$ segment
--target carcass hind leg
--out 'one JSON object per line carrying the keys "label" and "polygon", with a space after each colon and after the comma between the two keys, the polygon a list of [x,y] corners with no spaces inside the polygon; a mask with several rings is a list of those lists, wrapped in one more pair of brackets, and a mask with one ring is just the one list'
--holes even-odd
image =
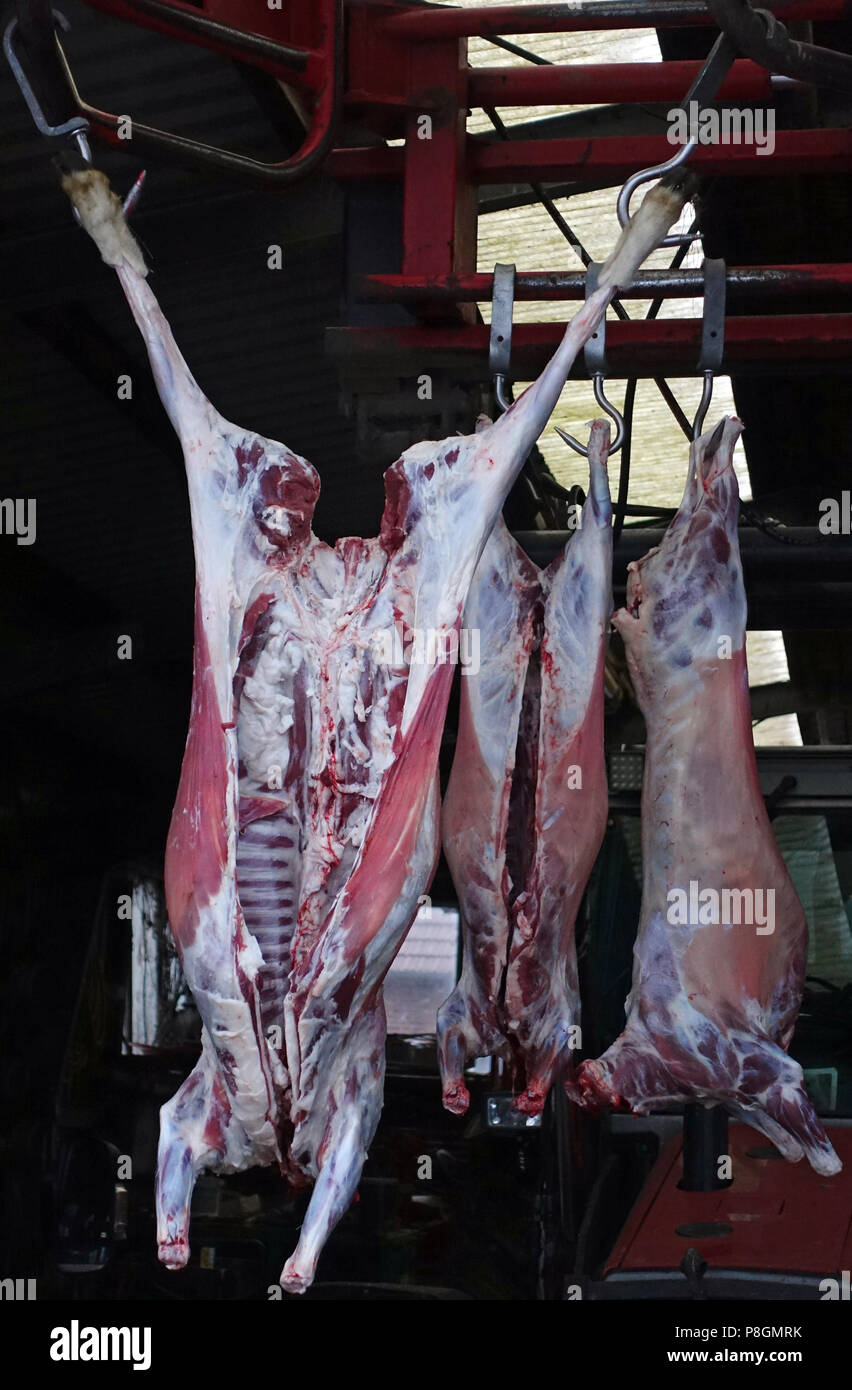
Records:
{"label": "carcass hind leg", "polygon": [[222,1139],[231,1119],[226,1092],[218,1073],[216,1058],[205,1031],[202,1056],[174,1096],[161,1108],[156,1187],[158,1259],[169,1269],[178,1270],[187,1264],[190,1254],[188,1236],[192,1193],[198,1175],[205,1169],[218,1167],[222,1156]]}
{"label": "carcass hind leg", "polygon": [[550,996],[545,1006],[537,1005],[536,1014],[543,1020],[556,1019],[541,1043],[519,1036],[521,1049],[525,1056],[526,1085],[514,1101],[515,1108],[525,1115],[534,1116],[542,1112],[552,1085],[562,1078],[570,1095],[570,1078],[573,1070],[572,1051],[573,1025],[565,1020],[571,1015],[565,1001]]}
{"label": "carcass hind leg", "polygon": [[[313,1099],[301,1126],[297,1125],[290,1152],[298,1158],[305,1152],[312,1152],[318,1115],[328,1116],[315,1153],[318,1173],[302,1226],[298,1245],[282,1271],[280,1282],[289,1293],[302,1293],[312,1284],[319,1256],[332,1230],[346,1213],[356,1193],[367,1152],[377,1126],[382,1107],[385,1058],[385,1014],[383,1005],[363,1014],[345,1040],[327,1034],[312,1056],[318,1063],[316,1071],[303,1068],[300,1080],[308,1087]],[[338,1057],[342,1046],[347,1055],[343,1066],[332,1066],[334,1056]]]}
{"label": "carcass hind leg", "polygon": [[804,1155],[817,1173],[827,1177],[840,1171],[842,1164],[831,1144],[804,1086],[802,1070],[798,1063],[779,1047],[766,1039],[756,1049],[753,1041],[744,1049],[745,1059],[744,1074],[731,1106],[743,1120],[770,1138],[784,1158],[796,1162]]}
{"label": "carcass hind leg", "polygon": [[629,1025],[624,1032],[600,1058],[583,1061],[575,1073],[563,1082],[566,1094],[585,1109],[594,1112],[607,1108],[634,1110],[639,1113],[690,1097],[690,1089],[677,1080],[641,1027],[634,1028]]}
{"label": "carcass hind leg", "polygon": [[[458,985],[437,1012],[437,1039],[440,1070],[442,1081],[442,1102],[445,1109],[454,1114],[460,1115],[467,1112],[470,1096],[463,1078],[464,1068],[469,1056],[469,1036],[471,1032],[468,997]],[[483,1055],[488,1050],[483,1047]]]}
{"label": "carcass hind leg", "polygon": [[466,1113],[471,1099],[463,1078],[465,1064],[473,1058],[493,1056],[511,1060],[511,1048],[508,1040],[496,1022],[494,1006],[485,1001],[483,993],[478,989],[471,990],[464,976],[437,1012],[437,1045],[442,1084],[442,1104],[449,1112],[458,1115]]}
{"label": "carcass hind leg", "polygon": [[299,1242],[293,1254],[286,1263],[279,1281],[289,1293],[303,1293],[313,1281],[319,1257],[330,1233],[349,1207],[355,1195],[366,1156],[367,1145],[364,1140],[360,1115],[352,1114],[336,1125],[332,1121],[332,1136],[303,1221]]}

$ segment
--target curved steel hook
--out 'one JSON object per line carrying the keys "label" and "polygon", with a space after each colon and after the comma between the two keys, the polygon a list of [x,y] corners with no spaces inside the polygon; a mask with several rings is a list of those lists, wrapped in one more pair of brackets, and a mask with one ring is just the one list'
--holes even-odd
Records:
{"label": "curved steel hook", "polygon": [[499,405],[502,412],[505,413],[515,401],[511,387],[507,385],[507,381],[505,376],[501,374],[496,374],[493,379],[493,387],[495,399]]}
{"label": "curved steel hook", "polygon": [[[601,408],[610,418],[616,426],[616,435],[608,451],[610,458],[620,449],[624,441],[625,425],[623,416],[618,410],[606,397],[603,387],[603,374],[598,372],[593,377],[595,399]],[[566,444],[578,453],[587,458],[589,454],[588,447],[559,427],[555,426],[555,431]]]}
{"label": "curved steel hook", "polygon": [[714,383],[714,372],[711,368],[704,371],[703,387],[701,399],[693,422],[692,433],[693,440],[697,440],[701,433],[706,415],[712,400]]}
{"label": "curved steel hook", "polygon": [[[682,104],[682,111],[705,107],[714,100],[738,53],[737,48],[726,34],[722,32],[716,40],[701,70],[691,86]],[[640,171],[627,180],[618,197],[617,206],[618,220],[623,229],[629,220],[629,205],[632,194],[638,186],[655,178],[662,177],[677,170],[690,158],[699,143],[697,137],[691,135],[678,153],[669,160],[653,168]],[[692,233],[668,235],[662,242],[662,246],[680,246],[689,244],[697,238]]]}
{"label": "curved steel hook", "polygon": [[[665,163],[635,173],[626,181],[619,193],[617,201],[617,214],[619,223],[622,228],[626,227],[630,219],[629,205],[634,191],[643,184],[662,177],[680,168],[688,159],[697,147],[698,143],[697,139],[691,139],[686,142],[678,153]],[[701,235],[697,228],[694,232],[674,233],[666,236],[660,243],[662,247],[689,245]]]}

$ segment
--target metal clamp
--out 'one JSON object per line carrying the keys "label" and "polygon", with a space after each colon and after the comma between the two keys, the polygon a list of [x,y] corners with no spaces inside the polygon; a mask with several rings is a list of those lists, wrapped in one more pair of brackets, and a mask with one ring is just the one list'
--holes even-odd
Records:
{"label": "metal clamp", "polygon": [[705,259],[703,264],[704,282],[704,291],[701,350],[697,366],[698,371],[703,372],[704,380],[701,398],[693,424],[692,434],[693,440],[699,437],[712,398],[714,379],[721,367],[724,353],[726,294],[726,265],[723,259]]}
{"label": "metal clamp", "polygon": [[492,302],[492,314],[489,345],[489,370],[492,377],[495,397],[502,411],[508,410],[514,399],[509,379],[511,352],[516,268],[514,264],[497,263],[494,268]]}
{"label": "metal clamp", "polygon": [[[593,381],[594,396],[598,404],[616,425],[616,433],[608,454],[613,456],[621,447],[624,441],[625,427],[623,416],[606,397],[603,386],[607,372],[606,349],[606,319],[604,315],[596,331],[587,341],[584,351],[584,363]],[[587,269],[585,294],[586,300],[596,291],[602,263],[591,262]],[[555,430],[562,440],[583,457],[588,457],[588,447],[557,426]]]}
{"label": "metal clamp", "polygon": [[[88,140],[89,122],[83,115],[77,115],[62,123],[52,124],[47,120],[14,47],[14,37],[18,28],[18,19],[15,14],[9,21],[4,32],[3,50],[16,82],[25,100],[36,127],[42,135],[52,138],[70,136],[77,146],[81,156],[87,164],[93,162]],[[62,12],[53,9],[52,18],[64,32],[70,31],[70,23]]]}

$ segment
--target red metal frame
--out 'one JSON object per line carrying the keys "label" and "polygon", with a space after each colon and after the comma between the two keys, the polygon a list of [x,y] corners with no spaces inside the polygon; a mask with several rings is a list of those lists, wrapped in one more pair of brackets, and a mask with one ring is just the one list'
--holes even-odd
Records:
{"label": "red metal frame", "polygon": [[[724,371],[746,366],[754,370],[763,364],[841,362],[852,359],[852,314],[731,316],[726,319]],[[405,375],[413,363],[424,362],[424,354],[469,376],[482,375],[482,364],[487,361],[490,329],[487,325],[440,326],[428,325],[327,329],[328,351],[340,358],[372,359],[383,364],[399,364],[398,375]],[[610,377],[693,376],[702,336],[701,318],[607,321],[607,358]],[[512,332],[512,366],[515,380],[532,380],[542,369],[562,338],[564,323],[517,323]],[[577,362],[571,375],[582,378],[586,373],[582,360]]]}
{"label": "red metal frame", "polygon": [[[493,277],[492,273],[472,273],[447,277],[380,274],[365,276],[358,287],[359,298],[373,302],[433,302],[448,299],[458,302],[480,302],[492,299]],[[769,283],[766,288],[785,296],[852,291],[852,263],[824,263],[819,264],[784,264],[755,267],[728,267],[729,276],[765,274]],[[515,301],[542,301],[581,300],[585,298],[585,273],[576,271],[565,284],[565,274],[543,271],[521,272],[515,274],[514,295]],[[698,286],[690,285],[660,289],[651,278],[644,284],[641,272],[639,278],[619,294],[620,299],[693,298]],[[741,293],[753,296],[762,292],[760,285],[750,284],[742,287]]]}
{"label": "red metal frame", "polygon": [[[324,171],[341,180],[399,178],[403,186],[402,276],[382,278],[380,296],[406,298],[428,327],[397,330],[350,330],[349,343],[363,353],[389,349],[487,354],[487,330],[475,324],[474,300],[485,297],[484,277],[476,277],[477,189],[479,185],[550,182],[590,189],[620,184],[633,172],[668,160],[674,149],[663,136],[504,140],[466,135],[466,112],[471,107],[682,101],[699,69],[697,61],[469,68],[466,37],[712,24],[710,14],[698,0],[601,0],[589,3],[418,9],[389,0],[348,0],[344,107],[387,137],[405,137],[405,146],[338,147],[325,158]],[[747,145],[699,146],[690,163],[698,175],[766,176],[852,171],[852,130],[779,130],[771,157]],[[323,18],[333,0],[293,0],[277,12],[263,0],[203,0],[200,13],[233,29],[309,50],[312,56],[301,77],[260,58],[257,65],[310,92],[329,74],[322,54]],[[731,364],[809,355],[820,361],[850,350],[852,335],[848,315],[767,316],[728,319],[727,359]],[[701,328],[698,321],[613,323],[609,337],[611,370],[657,372],[693,362]],[[180,0],[165,0],[156,16],[139,11],[153,0],[86,0],[93,7],[233,56],[227,44],[186,34],[187,16],[200,11]],[[519,325],[513,343],[518,376],[534,374],[559,335],[556,324]],[[770,101],[773,80],[758,64],[736,61],[720,93],[722,100]],[[845,18],[849,0],[797,0],[771,6],[785,20],[835,20]],[[847,285],[849,267],[825,267],[838,286]],[[795,267],[799,292],[819,267]]]}
{"label": "red metal frame", "polygon": [[[605,136],[588,139],[558,139],[501,141],[469,138],[466,166],[471,183],[481,185],[549,181],[579,184],[586,188],[618,186],[634,171],[661,163],[675,152],[664,136]],[[699,175],[764,176],[852,171],[852,129],[827,129],[777,131],[773,155],[760,157],[748,145],[698,146],[689,163]],[[335,149],[329,157],[326,170],[341,179],[389,178],[405,174],[413,153],[400,147]],[[412,197],[427,201],[430,189],[412,185],[410,178],[406,181]]]}
{"label": "red metal frame", "polygon": [[[703,66],[699,61],[679,60],[663,62],[583,64],[550,64],[546,66],[516,67],[459,68],[463,84],[458,95],[462,106],[498,107],[603,104],[617,100],[621,102],[676,102],[682,99]],[[413,108],[428,112],[438,108],[434,89],[414,85],[413,66],[420,48],[393,54],[394,62],[378,64],[376,50],[379,46],[373,31],[367,53],[353,42],[350,30],[347,108],[393,113]],[[763,67],[748,60],[737,60],[720,88],[719,100],[770,101],[774,96],[773,78]],[[399,133],[392,120],[385,120],[389,133]],[[366,25],[360,33],[366,38]]]}
{"label": "red metal frame", "polygon": [[[647,0],[631,14],[629,5],[596,5],[593,23],[591,6],[582,7],[575,4],[512,5],[465,9],[437,5],[419,10],[407,6],[405,12],[387,16],[382,23],[386,31],[410,41],[423,42],[464,37],[563,32],[587,32],[591,29],[619,29],[680,27],[684,25],[711,26],[716,22],[702,6],[682,7],[661,0]],[[766,6],[787,23],[797,20],[840,20],[848,17],[847,0],[796,0],[792,3],[780,3],[776,0]]]}
{"label": "red metal frame", "polygon": [[[471,69],[467,85],[467,98],[470,105],[489,107],[598,104],[612,101],[615,92],[620,102],[679,102],[703,67],[700,61],[671,60],[664,62],[593,64],[573,64],[521,67],[492,66]],[[768,101],[773,99],[772,78],[765,68],[748,60],[738,60],[733,65],[718,94],[718,100]]]}
{"label": "red metal frame", "polygon": [[[268,163],[145,124],[134,117],[134,147],[164,152],[178,160],[285,187],[314,170],[329,152],[335,136],[342,88],[342,0],[318,0],[311,6],[300,7],[296,20],[288,17],[270,29],[278,15],[259,0],[241,0],[237,11],[230,0],[207,0],[203,6],[188,5],[182,0],[102,0],[84,0],[90,7],[186,42],[190,42],[267,71],[280,80],[297,87],[313,105],[312,116],[301,147],[294,155],[277,163]],[[119,115],[90,105],[77,90],[72,73],[57,38],[57,44],[70,89],[79,112],[88,119],[93,134],[106,143],[122,148]],[[298,51],[299,67],[284,58],[284,50]],[[282,57],[275,56],[275,46],[280,48]],[[273,40],[262,45],[257,38]],[[254,27],[245,26],[249,17]]]}
{"label": "red metal frame", "polygon": [[[410,78],[415,89],[429,94],[429,111],[410,109],[406,121],[406,153],[404,179],[403,250],[403,272],[413,274],[440,274],[469,269],[475,263],[477,210],[475,189],[469,178],[465,97],[465,44],[453,43],[419,45],[410,58]],[[425,115],[430,123],[429,138],[421,138],[420,119]]]}
{"label": "red metal frame", "polygon": [[279,43],[304,49],[309,52],[309,62],[303,74],[263,57],[252,57],[251,63],[275,76],[315,92],[324,84],[329,53],[325,45],[329,16],[328,0],[313,0],[307,5],[288,5],[282,11],[271,11],[264,0],[204,0],[198,7],[179,0],[164,0],[164,6],[174,12],[174,20],[147,12],[129,0],[83,0],[88,7],[184,42],[189,42],[231,58],[242,58],[226,37],[211,38],[180,23],[184,16],[189,23],[201,16],[248,35],[259,35]]}
{"label": "red metal frame", "polygon": [[[387,135],[406,133],[406,147],[337,148],[326,163],[327,171],[341,179],[402,179],[404,190],[402,290],[438,280],[454,284],[475,272],[476,217],[471,192],[476,185],[548,182],[591,188],[618,185],[638,169],[662,163],[674,150],[664,137],[516,140],[464,136],[461,116],[471,106],[682,101],[701,65],[695,62],[468,68],[465,37],[513,33],[587,31],[590,27],[625,28],[684,23],[712,24],[708,11],[694,4],[688,13],[668,0],[649,0],[631,16],[613,0],[597,0],[593,14],[575,5],[502,6],[471,9],[402,7],[389,3],[354,3],[348,12],[349,36],[346,107],[369,115]],[[842,130],[779,131],[771,158],[747,146],[699,147],[691,162],[698,174],[783,174],[852,170],[852,133]],[[720,94],[721,99],[767,101],[772,97],[772,77],[756,64],[736,62]],[[772,7],[786,19],[836,19],[845,14],[846,0],[815,0]],[[440,313],[438,299],[414,295],[420,313],[432,322]],[[433,141],[417,139],[418,117],[433,117]],[[449,296],[442,297],[444,315],[451,316]],[[456,304],[469,303],[469,296],[457,295]]]}
{"label": "red metal frame", "polygon": [[[643,136],[631,138],[605,137],[588,140],[542,140],[481,143],[472,149],[469,160],[470,178],[478,184],[499,184],[534,180],[575,181],[591,186],[619,185],[636,170],[658,165],[677,151],[663,136]],[[697,174],[753,177],[832,172],[838,170],[852,170],[852,129],[822,129],[777,131],[773,155],[760,156],[751,145],[700,145],[690,159],[690,166]]]}

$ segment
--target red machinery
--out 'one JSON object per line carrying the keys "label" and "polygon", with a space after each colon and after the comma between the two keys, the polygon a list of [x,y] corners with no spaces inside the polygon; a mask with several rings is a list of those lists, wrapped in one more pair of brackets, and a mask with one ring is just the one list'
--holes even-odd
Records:
{"label": "red machinery", "polygon": [[[295,17],[284,17],[259,0],[237,5],[210,0],[202,8],[175,0],[91,0],[92,7],[186,42],[191,42],[260,69],[293,87],[309,105],[310,115],[303,145],[290,159],[278,164],[269,164],[147,125],[136,113],[109,113],[90,105],[78,90],[58,35],[54,31],[54,16],[48,0],[18,0],[16,15],[7,27],[4,43],[6,53],[38,124],[45,134],[60,134],[70,112],[85,119],[93,136],[121,148],[121,120],[129,114],[133,121],[133,144],[185,162],[218,167],[228,173],[286,186],[312,171],[330,151],[338,123],[342,70],[342,0],[317,0],[316,5],[301,6]],[[40,79],[37,101],[46,97],[55,114],[57,100],[64,109],[51,117],[54,124],[42,123],[40,111],[27,94],[24,67],[35,69]],[[228,22],[228,11],[239,12],[239,24]],[[24,54],[17,50],[23,40]]]}
{"label": "red machinery", "polygon": [[750,1128],[732,1125],[728,1146],[735,1176],[729,1187],[708,1191],[685,1190],[680,1182],[682,1142],[679,1137],[666,1144],[605,1264],[593,1296],[605,1299],[694,1297],[722,1299],[813,1298],[850,1266],[852,1256],[852,1132],[838,1128],[831,1135],[844,1164],[843,1174],[829,1180],[800,1165],[792,1168]]}
{"label": "red machinery", "polygon": [[[150,126],[133,111],[133,147],[274,187],[286,186],[320,166],[339,180],[398,180],[403,184],[402,275],[367,277],[363,297],[404,301],[429,328],[353,327],[332,330],[329,348],[339,356],[398,361],[429,352],[464,373],[480,374],[488,339],[470,301],[491,296],[491,276],[476,277],[477,195],[483,185],[554,182],[573,191],[621,184],[634,171],[666,161],[673,151],[664,135],[601,135],[590,138],[509,139],[467,135],[465,114],[472,107],[678,101],[702,65],[691,61],[472,68],[467,63],[467,37],[511,34],[713,25],[704,0],[582,0],[578,3],[457,9],[384,0],[327,0],[272,8],[263,0],[206,0],[198,7],[179,0],[86,0],[93,8],[263,68],[293,93],[307,126],[303,147],[282,164],[268,164]],[[846,358],[852,336],[852,318],[845,313],[740,316],[726,322],[726,368],[762,361]],[[689,164],[696,174],[753,177],[852,171],[852,131],[824,128],[779,130],[772,159],[761,158],[753,145],[699,146]],[[610,341],[612,371],[621,375],[693,374],[701,320],[614,323]],[[772,296],[848,284],[850,266],[749,267],[748,290]],[[759,63],[736,60],[720,90],[720,98],[761,103],[777,94],[775,78]],[[555,339],[551,324],[519,326],[514,345],[518,377],[533,375]],[[77,91],[58,42],[49,29],[76,112],[88,119],[93,137],[119,146],[116,115],[93,109]],[[19,37],[31,57],[41,35],[41,59],[56,62],[45,50],[46,0],[18,0]],[[771,8],[785,22],[842,19],[847,0],[798,0]],[[582,291],[567,277],[518,277],[517,297],[580,297]],[[687,277],[655,285],[655,297],[693,293]],[[375,133],[373,144],[353,144],[346,131],[348,122]],[[405,145],[387,145],[384,140],[405,138]],[[423,116],[432,123],[424,139]]]}

